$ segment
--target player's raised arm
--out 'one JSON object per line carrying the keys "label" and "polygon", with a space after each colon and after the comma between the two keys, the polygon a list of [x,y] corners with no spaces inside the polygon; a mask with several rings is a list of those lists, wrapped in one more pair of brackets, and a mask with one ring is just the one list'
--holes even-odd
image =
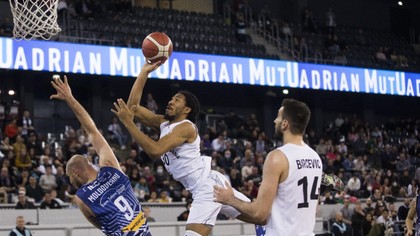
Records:
{"label": "player's raised arm", "polygon": [[132,87],[127,103],[128,107],[130,108],[134,105],[139,105],[141,100],[144,87],[148,77],[151,72],[155,70],[162,64],[159,60],[158,62],[151,64],[150,64],[146,62],[143,66],[140,72],[137,77],[135,82]]}
{"label": "player's raised arm", "polygon": [[56,89],[57,93],[50,96],[50,99],[56,99],[65,101],[73,111],[79,121],[85,130],[88,135],[89,140],[91,141],[94,148],[100,157],[100,166],[112,166],[120,170],[121,169],[117,160],[111,148],[97,128],[94,122],[88,113],[78,101],[74,98],[66,76],[64,76],[64,82],[58,76],[54,76],[51,82],[52,86]]}
{"label": "player's raised arm", "polygon": [[146,62],[143,66],[132,88],[127,102],[127,106],[131,109],[135,105],[134,112],[134,116],[139,119],[141,123],[156,130],[158,129],[162,119],[155,114],[144,107],[140,106],[140,102],[142,97],[144,87],[148,78],[149,74],[156,69],[162,64],[159,60],[158,62],[151,64]]}
{"label": "player's raised arm", "polygon": [[114,102],[115,109],[112,109],[112,111],[120,120],[123,125],[124,125],[135,140],[152,159],[158,158],[165,153],[184,143],[196,138],[196,131],[191,124],[186,122],[181,124],[175,128],[171,133],[162,138],[157,141],[153,140],[137,128],[133,121],[133,112],[129,110],[128,106],[124,102],[122,99],[118,99],[116,104]]}
{"label": "player's raised arm", "polygon": [[159,132],[160,128],[160,124],[165,121],[164,116],[162,115],[156,114],[151,111],[145,107],[141,106],[134,106],[130,109],[133,113],[135,118],[137,118],[141,123],[141,124],[151,128],[156,131]]}

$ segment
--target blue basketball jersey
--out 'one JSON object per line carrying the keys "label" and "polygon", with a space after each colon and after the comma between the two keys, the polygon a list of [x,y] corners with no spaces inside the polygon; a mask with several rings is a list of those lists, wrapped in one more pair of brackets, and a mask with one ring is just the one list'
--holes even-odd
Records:
{"label": "blue basketball jersey", "polygon": [[99,172],[96,179],[92,182],[86,184],[77,190],[77,195],[92,211],[94,213],[103,233],[114,236],[149,236],[150,234],[148,225],[141,209],[141,206],[133,191],[129,180],[127,176],[116,168],[110,167],[102,167]]}

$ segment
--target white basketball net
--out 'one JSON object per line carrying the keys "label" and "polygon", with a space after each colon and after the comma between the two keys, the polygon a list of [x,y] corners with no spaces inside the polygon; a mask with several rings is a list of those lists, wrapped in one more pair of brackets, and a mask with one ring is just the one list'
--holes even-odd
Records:
{"label": "white basketball net", "polygon": [[59,33],[61,30],[57,22],[57,12],[58,0],[9,0],[13,17],[14,27],[13,31],[13,35],[15,39],[25,39],[29,40],[35,38],[40,38],[48,40],[53,36]]}

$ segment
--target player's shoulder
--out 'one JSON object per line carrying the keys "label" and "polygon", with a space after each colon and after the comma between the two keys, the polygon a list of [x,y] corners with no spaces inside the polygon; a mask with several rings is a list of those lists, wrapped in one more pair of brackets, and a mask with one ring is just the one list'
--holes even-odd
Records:
{"label": "player's shoulder", "polygon": [[266,161],[266,163],[276,164],[280,164],[284,162],[285,161],[287,161],[286,156],[282,150],[278,149],[275,149],[271,151],[267,154]]}
{"label": "player's shoulder", "polygon": [[[104,166],[100,167],[98,175],[98,177],[101,177],[106,176],[113,173],[116,173],[122,176],[126,176],[124,172],[123,172],[119,166],[109,165]],[[108,177],[110,177],[109,175]]]}
{"label": "player's shoulder", "polygon": [[194,127],[195,125],[193,122],[187,119],[183,119],[185,120],[182,120],[178,122],[177,121],[178,125],[182,126],[180,125],[185,126],[189,126]]}
{"label": "player's shoulder", "polygon": [[122,172],[121,168],[118,161],[105,161],[99,164],[99,168],[96,169],[99,175],[105,171],[108,170],[108,172],[111,171],[118,171]]}
{"label": "player's shoulder", "polygon": [[183,132],[181,133],[188,133],[195,134],[196,130],[197,130],[195,124],[192,122],[186,119],[173,124],[175,124],[173,130],[178,130]]}

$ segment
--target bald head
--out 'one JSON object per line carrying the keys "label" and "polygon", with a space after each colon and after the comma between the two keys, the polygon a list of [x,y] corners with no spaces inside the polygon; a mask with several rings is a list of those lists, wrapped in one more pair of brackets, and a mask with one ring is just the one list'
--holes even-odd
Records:
{"label": "bald head", "polygon": [[86,157],[85,157],[81,155],[75,155],[67,162],[66,169],[66,174],[69,176],[71,184],[75,187],[78,188],[82,185],[86,183],[88,179],[88,175],[90,172],[89,168],[93,169],[90,165]]}
{"label": "bald head", "polygon": [[82,170],[83,171],[89,163],[88,162],[87,158],[81,155],[75,155],[70,158],[70,159],[67,163],[66,168],[66,172],[69,173],[70,173],[72,169]]}

